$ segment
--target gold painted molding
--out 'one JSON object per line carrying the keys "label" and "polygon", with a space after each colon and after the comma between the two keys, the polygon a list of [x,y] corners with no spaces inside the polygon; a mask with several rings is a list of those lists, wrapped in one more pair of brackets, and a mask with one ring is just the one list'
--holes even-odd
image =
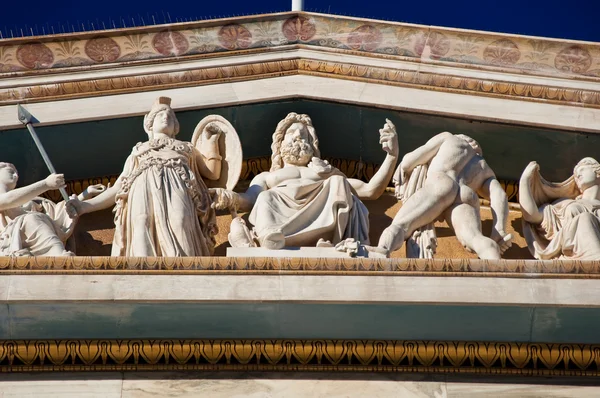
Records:
{"label": "gold painted molding", "polygon": [[405,372],[503,374],[530,376],[600,376],[600,345],[484,342],[336,340],[178,340],[18,340],[0,341],[0,372],[97,371],[145,371],[184,370],[219,371],[314,371],[337,372]]}
{"label": "gold painted molding", "polygon": [[15,274],[139,274],[222,274],[241,275],[245,274],[350,275],[429,276],[460,277],[514,277],[583,279],[600,279],[600,261],[549,260],[507,260],[449,259],[410,259],[398,258],[388,259],[366,258],[265,258],[214,257],[123,257],[78,256],[71,257],[0,257],[0,275]]}
{"label": "gold painted molding", "polygon": [[398,86],[435,90],[452,93],[524,100],[573,106],[582,106],[600,108],[600,91],[567,88],[556,86],[531,84],[451,75],[428,72],[323,61],[306,58],[276,61],[252,62],[244,64],[228,65],[173,72],[70,81],[10,88],[0,90],[0,105],[6,105],[27,102],[40,102],[147,91],[251,80],[302,74],[307,75]]}

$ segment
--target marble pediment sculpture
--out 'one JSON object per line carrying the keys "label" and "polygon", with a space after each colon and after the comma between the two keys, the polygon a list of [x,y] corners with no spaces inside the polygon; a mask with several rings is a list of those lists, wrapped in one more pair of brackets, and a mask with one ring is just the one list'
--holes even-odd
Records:
{"label": "marble pediment sculpture", "polygon": [[310,117],[304,114],[291,113],[278,124],[272,139],[272,163],[270,171],[261,173],[252,180],[246,193],[238,193],[225,189],[211,189],[215,209],[250,211],[249,220],[254,229],[249,229],[240,217],[234,218],[228,238],[232,247],[253,247],[258,246],[276,251],[285,247],[299,247],[316,246],[320,239],[335,245],[347,239],[353,239],[363,244],[369,244],[369,229],[368,212],[361,200],[378,199],[391,179],[397,159],[398,149],[397,136],[394,125],[388,120],[381,130],[379,138],[386,155],[382,166],[368,183],[355,179],[348,178],[340,171],[321,158],[318,139]]}
{"label": "marble pediment sculpture", "polygon": [[[507,227],[508,207],[507,196],[492,170],[483,158],[481,148],[475,140],[467,136],[444,132],[435,136],[422,146],[404,156],[393,177],[397,197],[404,202],[390,226],[383,231],[377,248],[387,254],[399,249],[407,240],[407,257],[431,258],[435,255],[436,241],[435,230],[433,224],[436,220],[446,220],[453,229],[458,239],[466,249],[477,254],[481,259],[499,259],[504,251],[511,246],[512,235],[505,232]],[[479,204],[479,195],[490,200],[493,216],[493,226],[491,236],[487,237],[482,234]]]}
{"label": "marble pediment sculpture", "polygon": [[[15,166],[9,163],[0,162],[0,256],[70,256],[75,254],[71,251],[67,250],[69,238],[71,237],[78,218],[74,212],[68,211],[64,201],[56,203],[38,196],[47,191],[65,187],[64,175],[60,174],[52,174],[45,179],[24,187],[16,188],[18,174]],[[80,196],[78,200],[83,201],[92,197],[106,189],[101,184],[88,187]]]}
{"label": "marble pediment sculpture", "polygon": [[80,215],[115,206],[115,232],[112,248],[112,256],[208,256],[213,255],[217,230],[215,210],[211,206],[211,201],[205,181],[212,181],[215,186],[233,188],[241,173],[242,150],[235,129],[222,117],[210,116],[200,121],[194,133],[192,142],[184,142],[175,138],[179,131],[179,123],[171,106],[171,98],[159,97],[144,119],[144,128],[148,136],[148,141],[139,143],[134,146],[115,185],[89,201],[71,201],[73,208]]}
{"label": "marble pediment sculpture", "polygon": [[574,168],[573,175],[565,181],[558,183],[550,183],[541,176],[539,165],[532,161],[523,172],[519,185],[519,202],[521,206],[524,237],[533,256],[537,259],[547,260],[554,259],[600,260],[600,165],[595,159],[587,157],[581,160]]}

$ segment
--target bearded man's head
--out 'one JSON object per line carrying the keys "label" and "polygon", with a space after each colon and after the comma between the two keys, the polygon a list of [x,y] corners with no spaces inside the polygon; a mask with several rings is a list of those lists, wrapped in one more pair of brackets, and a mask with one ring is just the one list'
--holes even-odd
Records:
{"label": "bearded man's head", "polygon": [[309,141],[309,134],[306,126],[302,123],[293,123],[286,131],[285,135],[280,148],[280,154],[282,159],[285,164],[290,164],[298,166],[306,166],[311,160],[314,154],[314,151]]}
{"label": "bearded man's head", "polygon": [[271,147],[273,151],[272,158],[271,172],[281,168],[286,164],[301,166],[305,166],[311,161],[313,157],[320,157],[320,152],[318,146],[318,140],[311,120],[308,115],[298,114],[292,112],[284,119],[279,123],[273,136],[273,143]]}

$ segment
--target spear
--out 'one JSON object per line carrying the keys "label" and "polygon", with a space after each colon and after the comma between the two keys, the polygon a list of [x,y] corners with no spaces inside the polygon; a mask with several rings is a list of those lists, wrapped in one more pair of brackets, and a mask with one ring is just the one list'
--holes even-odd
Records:
{"label": "spear", "polygon": [[[46,152],[35,131],[33,126],[33,122],[34,118],[25,108],[18,104],[17,106],[18,114],[18,118],[27,128],[44,161],[47,167],[52,174],[56,174],[56,171],[51,162]],[[65,201],[65,202],[69,200],[68,194],[64,188],[59,188],[61,195]]]}

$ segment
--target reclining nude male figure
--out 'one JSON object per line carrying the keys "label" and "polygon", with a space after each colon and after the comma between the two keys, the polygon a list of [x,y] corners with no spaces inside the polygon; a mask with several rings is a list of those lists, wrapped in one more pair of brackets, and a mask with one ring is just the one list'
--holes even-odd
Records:
{"label": "reclining nude male figure", "polygon": [[[492,170],[483,158],[481,148],[475,140],[465,135],[444,132],[435,136],[422,146],[404,156],[393,178],[403,185],[412,171],[419,165],[428,165],[426,178],[422,187],[406,200],[389,227],[382,232],[377,248],[388,255],[392,252],[401,248],[405,241],[410,238],[415,230],[435,221],[445,219],[454,230],[458,239],[467,250],[474,252],[482,259],[500,259],[502,253],[511,246],[512,235],[505,232],[508,219],[508,205],[507,196]],[[490,238],[482,235],[479,200],[479,195],[490,201],[493,217],[493,226]]]}

